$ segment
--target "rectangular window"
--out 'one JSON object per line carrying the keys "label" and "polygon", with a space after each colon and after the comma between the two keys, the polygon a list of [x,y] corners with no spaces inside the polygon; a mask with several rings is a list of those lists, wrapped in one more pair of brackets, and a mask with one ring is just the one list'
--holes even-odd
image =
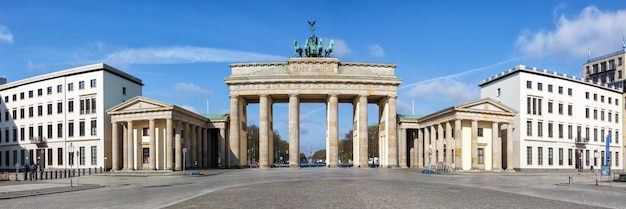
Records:
{"label": "rectangular window", "polygon": [[558,124],[558,135],[561,140],[563,137],[563,124]]}
{"label": "rectangular window", "polygon": [[553,113],[553,103],[554,102],[550,101],[548,103],[548,113]]}
{"label": "rectangular window", "polygon": [[553,136],[553,123],[549,122],[548,125],[548,137],[552,138]]}
{"label": "rectangular window", "polygon": [[548,92],[553,92],[553,86],[550,84],[548,84]]}
{"label": "rectangular window", "polygon": [[73,83],[68,83],[68,91],[73,91]]}
{"label": "rectangular window", "polygon": [[[478,137],[483,137],[483,128],[478,128],[477,133]],[[147,128],[145,128],[149,130],[148,131],[150,130]],[[149,132],[148,135],[146,136],[149,136]]]}
{"label": "rectangular window", "polygon": [[610,112],[608,112],[608,117],[607,115],[608,122],[612,122],[612,113]]}
{"label": "rectangular window", "polygon": [[537,89],[540,91],[542,91],[542,83],[538,82],[540,83],[537,83]]}
{"label": "rectangular window", "polygon": [[29,107],[29,114],[28,112],[29,118],[32,118],[34,115],[34,107],[30,106],[32,107]]}
{"label": "rectangular window", "polygon": [[68,124],[68,137],[73,137],[74,135],[74,124],[71,120]]}
{"label": "rectangular window", "polygon": [[53,137],[53,126],[52,124],[48,124],[47,127],[47,138],[50,139]]}
{"label": "rectangular window", "polygon": [[8,151],[6,151],[5,156],[5,164],[8,166],[10,166],[10,152]]}
{"label": "rectangular window", "polygon": [[125,95],[126,95],[126,88],[124,87],[122,87],[122,94]]}
{"label": "rectangular window", "polygon": [[568,88],[568,95],[570,96],[574,95],[573,94],[572,88]]}
{"label": "rectangular window", "polygon": [[593,96],[594,101],[597,101],[597,95],[595,92]]}
{"label": "rectangular window", "polygon": [[97,165],[97,147],[95,146],[91,146],[91,165]]}
{"label": "rectangular window", "polygon": [[43,106],[42,105],[38,105],[38,116],[42,116],[43,114]]}
{"label": "rectangular window", "polygon": [[558,87],[558,92],[559,94],[563,94],[563,87],[561,86]]}
{"label": "rectangular window", "polygon": [[526,147],[526,164],[528,165],[532,165],[533,163],[533,147]]}
{"label": "rectangular window", "polygon": [[43,94],[43,93],[42,89],[38,89],[37,92],[38,92],[38,96],[42,96]]}
{"label": "rectangular window", "polygon": [[143,148],[143,152],[142,161],[143,159],[142,163],[144,164],[148,164],[149,162],[150,157],[149,152],[149,148]]}
{"label": "rectangular window", "polygon": [[615,138],[615,143],[618,144],[619,144],[619,137],[620,139],[619,135],[620,136],[618,131],[616,129],[615,134],[616,137]]}
{"label": "rectangular window", "polygon": [[62,85],[57,85],[57,93],[62,93]]}
{"label": "rectangular window", "polygon": [[96,113],[96,98],[91,98],[91,112],[92,114]]}
{"label": "rectangular window", "polygon": [[573,135],[573,127],[572,125],[568,125],[568,139],[572,139]]}
{"label": "rectangular window", "polygon": [[599,101],[604,102],[604,96],[602,94],[600,98],[602,99]]}
{"label": "rectangular window", "polygon": [[70,112],[70,113],[74,111],[74,104],[73,106],[74,102],[72,101],[68,101],[68,112]]}
{"label": "rectangular window", "polygon": [[538,115],[542,115],[542,99],[539,98],[537,103],[538,107],[537,106],[538,111]]}
{"label": "rectangular window", "polygon": [[543,155],[543,149],[542,147],[538,147],[538,165],[543,165],[543,158],[542,153]]}
{"label": "rectangular window", "polygon": [[531,113],[532,107],[532,99],[529,97],[527,97],[527,114],[531,114],[532,112]]}
{"label": "rectangular window", "polygon": [[568,104],[568,115],[571,116],[572,116],[573,112],[573,106],[570,104]]}
{"label": "rectangular window", "polygon": [[594,118],[592,119],[597,120],[597,111],[598,110],[594,109]]}
{"label": "rectangular window", "polygon": [[620,114],[616,113],[615,114],[615,123],[619,123],[619,116],[618,115]]}
{"label": "rectangular window", "polygon": [[604,141],[605,134],[603,133],[605,133],[603,129],[601,129],[600,136],[600,137],[601,142],[605,142]]}
{"label": "rectangular window", "polygon": [[[13,140],[14,142],[17,141],[18,137],[18,131],[16,130],[18,130],[15,126],[13,129]],[[22,134],[24,130],[23,129],[22,127]]]}
{"label": "rectangular window", "polygon": [[553,148],[548,148],[548,156],[549,162],[548,160],[548,165],[553,165]]}
{"label": "rectangular window", "polygon": [[484,148],[478,148],[477,152],[478,158],[478,164],[484,164]]}
{"label": "rectangular window", "polygon": [[585,132],[585,141],[586,141],[588,142],[590,138],[590,128],[588,127],[586,127]]}
{"label": "rectangular window", "polygon": [[604,110],[601,110],[600,115],[601,121],[604,121]]}
{"label": "rectangular window", "polygon": [[563,105],[564,104],[560,103],[558,105],[558,112],[561,116],[563,113]]}
{"label": "rectangular window", "polygon": [[48,95],[52,94],[52,87],[50,86],[51,87],[47,87],[47,93]]}
{"label": "rectangular window", "polygon": [[585,109],[585,117],[588,118],[589,118],[589,109],[587,106]]}
{"label": "rectangular window", "polygon": [[12,115],[13,117],[12,116],[13,120],[17,119],[17,110],[15,109],[13,109],[12,113],[13,113]]}
{"label": "rectangular window", "polygon": [[571,166],[573,165],[573,151],[572,149],[568,149],[568,165]]}
{"label": "rectangular window", "polygon": [[63,112],[63,108],[62,105],[63,103],[62,102],[58,102],[57,105],[57,113],[59,114]]}
{"label": "rectangular window", "polygon": [[52,165],[53,163],[53,150],[52,148],[48,148],[47,151],[47,163],[48,165]]}
{"label": "rectangular window", "polygon": [[29,98],[32,98],[34,94],[33,95],[33,90],[31,90],[28,92]]}
{"label": "rectangular window", "polygon": [[95,88],[96,86],[96,79],[92,79],[91,81],[90,79],[90,86],[91,88]]}
{"label": "rectangular window", "polygon": [[589,92],[585,92],[585,98],[588,99],[589,99]]}
{"label": "rectangular window", "polygon": [[63,148],[58,148],[57,155],[57,165],[63,165]]}
{"label": "rectangular window", "polygon": [[20,118],[24,118],[25,117],[25,113],[24,108],[20,108]]}
{"label": "rectangular window", "polygon": [[537,130],[538,137],[543,137],[543,126],[542,128],[543,122],[539,121],[537,125],[538,131]]}
{"label": "rectangular window", "polygon": [[532,136],[532,121],[527,121],[527,128],[526,126],[527,130],[527,136]]}
{"label": "rectangular window", "polygon": [[24,141],[25,137],[25,128],[23,127],[21,128],[20,129],[20,141]]}
{"label": "rectangular window", "polygon": [[532,81],[527,81],[526,85],[527,83],[527,89],[532,89]]}
{"label": "rectangular window", "polygon": [[619,165],[619,159],[620,157],[619,152],[615,152],[615,166],[618,167]]}
{"label": "rectangular window", "polygon": [[79,136],[85,136],[85,121],[79,121]]}
{"label": "rectangular window", "polygon": [[91,103],[89,98],[88,97],[85,101],[85,105],[86,107],[85,114],[89,114],[91,111],[90,105]]}
{"label": "rectangular window", "polygon": [[91,120],[90,124],[91,130],[91,136],[96,136],[97,134],[97,120]]}
{"label": "rectangular window", "polygon": [[47,113],[48,115],[52,115],[52,111],[53,113],[52,108],[52,104],[47,104]]}
{"label": "rectangular window", "polygon": [[81,115],[84,114],[85,108],[85,100],[81,99],[79,103],[80,103],[80,113]]}
{"label": "rectangular window", "polygon": [[57,136],[58,138],[62,138],[63,136],[63,127],[62,123],[58,123],[57,126]]}
{"label": "rectangular window", "polygon": [[532,106],[533,104],[532,109],[532,114],[536,115],[537,113],[536,108],[537,100],[536,102],[537,98],[532,98]]}
{"label": "rectangular window", "polygon": [[563,148],[559,148],[559,165],[561,165],[562,167],[563,163]]}
{"label": "rectangular window", "polygon": [[86,147],[82,146],[80,147],[79,148],[79,164],[81,165],[85,165],[85,148]]}
{"label": "rectangular window", "polygon": [[25,97],[24,92],[21,92],[20,95],[20,100],[23,100]]}
{"label": "rectangular window", "polygon": [[611,104],[612,102],[612,98],[610,97],[607,98],[608,104]]}
{"label": "rectangular window", "polygon": [[81,89],[81,90],[85,88],[85,86],[84,81],[80,81],[79,84],[79,89]]}

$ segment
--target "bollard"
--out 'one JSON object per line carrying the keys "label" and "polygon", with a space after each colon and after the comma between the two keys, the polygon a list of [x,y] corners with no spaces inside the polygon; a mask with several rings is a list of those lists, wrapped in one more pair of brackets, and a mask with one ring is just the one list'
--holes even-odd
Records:
{"label": "bollard", "polygon": [[573,179],[570,175],[569,178],[569,185],[573,185]]}
{"label": "bollard", "polygon": [[49,171],[45,172],[45,179],[48,180],[48,175]]}
{"label": "bollard", "polygon": [[39,175],[40,175],[39,181],[40,180],[44,180],[43,177],[44,171],[40,171]]}
{"label": "bollard", "polygon": [[58,173],[55,169],[54,173],[55,175],[54,174],[55,177],[53,178],[58,179]]}
{"label": "bollard", "polygon": [[27,179],[28,175],[27,173],[29,173],[24,170],[24,181],[25,181],[29,180]]}
{"label": "bollard", "polygon": [[88,174],[91,175],[91,168],[88,169]]}
{"label": "bollard", "polygon": [[[85,173],[85,168],[82,168],[82,174],[84,177]],[[79,176],[80,176],[80,175],[79,174]]]}

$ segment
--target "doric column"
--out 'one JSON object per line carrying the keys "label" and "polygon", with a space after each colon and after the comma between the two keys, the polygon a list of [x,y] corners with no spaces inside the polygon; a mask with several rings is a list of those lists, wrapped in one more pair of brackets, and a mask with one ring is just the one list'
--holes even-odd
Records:
{"label": "doric column", "polygon": [[431,138],[430,130],[430,126],[427,126],[423,128],[424,130],[424,164],[425,167],[429,167],[431,164],[431,146],[430,142]]}
{"label": "doric column", "polygon": [[452,143],[453,136],[452,129],[450,121],[446,121],[445,126],[445,136],[445,142],[446,154],[445,161],[448,165],[452,165],[453,154],[452,151],[454,146]]}
{"label": "doric column", "polygon": [[400,154],[399,166],[402,168],[407,168],[407,145],[406,128],[401,128],[401,133],[399,137],[398,135],[399,141],[399,156]]}
{"label": "doric column", "polygon": [[175,143],[174,148],[175,146],[174,155],[175,162],[174,166],[174,170],[177,171],[182,170],[182,145],[183,141],[182,140],[182,136],[183,126],[182,121],[177,121],[176,127],[175,138]]}
{"label": "doric column", "polygon": [[442,125],[443,124],[437,124],[437,146],[437,162],[441,162],[445,160],[444,157],[444,144],[445,138],[444,133],[444,129]]}
{"label": "doric column", "polygon": [[187,150],[187,151],[184,155],[184,160],[185,162],[183,166],[184,166],[187,168],[189,168],[191,164],[192,158],[192,143],[191,145],[192,140],[191,140],[193,132],[192,129],[194,125],[189,122],[183,127],[185,128],[184,141],[184,145],[183,145]]}
{"label": "doric column", "polygon": [[368,167],[368,146],[369,148],[367,120],[368,113],[367,109],[368,97],[367,95],[358,95],[358,113],[354,112],[358,114],[357,122],[358,130],[358,139],[352,139],[358,141],[357,147],[353,147],[353,153],[355,162],[354,162],[357,167],[364,167],[364,168]]}
{"label": "doric column", "polygon": [[461,137],[462,131],[462,124],[460,119],[456,119],[458,120],[455,120],[454,130],[455,146],[454,154],[455,160],[454,164],[455,169],[459,170],[462,169],[462,162],[463,164],[462,157],[462,135]]}
{"label": "doric column", "polygon": [[492,122],[492,147],[491,145],[492,153],[492,169],[495,170],[501,170],[501,152],[499,136],[499,124],[496,122]]}
{"label": "doric column", "polygon": [[173,134],[173,128],[172,119],[167,119],[166,122],[166,132],[165,130],[166,137],[165,135],[166,142],[166,146],[164,155],[166,160],[166,164],[165,169],[168,170],[172,170],[173,168],[173,148],[172,136]]}
{"label": "doric column", "polygon": [[128,144],[127,142],[128,150],[128,157],[126,163],[126,168],[129,170],[134,170],[135,168],[133,164],[134,164],[135,157],[134,148],[134,133],[133,122],[131,121],[127,121],[128,131]]}
{"label": "doric column", "polygon": [[507,154],[506,152],[507,160],[507,171],[513,171],[514,167],[513,166],[513,137],[512,132],[513,126],[511,123],[507,123]]}
{"label": "doric column", "polygon": [[437,152],[436,152],[438,147],[437,140],[437,124],[430,126],[430,142],[429,146],[430,152],[429,164],[432,165],[436,164],[437,162]]}
{"label": "doric column", "polygon": [[393,168],[398,166],[398,149],[397,126],[397,120],[396,101],[397,95],[392,95],[394,96],[389,96],[388,101],[388,118],[387,123],[388,127],[387,129],[388,133],[389,147],[388,157],[389,156],[388,163],[389,161],[389,166]]}
{"label": "doric column", "polygon": [[[202,137],[201,141],[202,141],[201,153],[200,161],[202,162],[201,166],[205,168],[208,167],[208,160],[211,159],[211,158],[208,151],[209,144],[210,145],[208,138],[208,129],[203,127],[204,128],[201,128]],[[209,146],[212,147],[214,146],[214,145]]]}
{"label": "doric column", "polygon": [[269,155],[271,155],[269,151],[270,147],[269,128],[269,120],[268,116],[269,112],[268,101],[268,95],[260,95],[259,105],[260,109],[259,111],[260,115],[259,126],[259,158],[260,168],[269,168],[271,164]]}
{"label": "doric column", "polygon": [[299,153],[300,153],[299,148],[300,144],[299,125],[299,116],[300,108],[299,99],[297,94],[290,94],[289,97],[289,164],[290,168],[299,168],[300,164]]}
{"label": "doric column", "polygon": [[156,149],[155,130],[155,121],[154,119],[150,119],[149,122],[149,139],[150,143],[149,154],[149,162],[150,170],[156,170],[156,158],[157,160],[156,153]]}
{"label": "doric column", "polygon": [[128,160],[129,156],[128,154],[129,146],[128,148],[129,142],[128,144],[129,138],[128,132],[129,134],[128,128],[128,124],[127,124],[122,128],[125,129],[121,132],[123,132],[122,152],[122,156],[123,156],[121,160],[122,165],[120,167],[124,166],[123,167],[124,170],[128,170],[129,169],[128,164]]}
{"label": "doric column", "polygon": [[415,143],[415,145],[417,149],[417,154],[416,156],[418,169],[424,167],[424,132],[423,128],[419,128],[418,131],[417,136],[417,140]]}
{"label": "doric column", "polygon": [[195,139],[196,143],[195,149],[195,153],[194,157],[197,162],[197,166],[200,167],[202,167],[202,135],[203,137],[202,131],[202,127],[200,126],[196,126],[195,132],[196,130],[196,135]]}
{"label": "doric column", "polygon": [[471,165],[472,170],[476,170],[478,169],[477,154],[477,150],[478,142],[477,144],[478,126],[478,121],[476,120],[472,120],[471,125],[471,159],[472,167]]}
{"label": "doric column", "polygon": [[234,167],[239,168],[239,148],[240,134],[239,105],[239,98],[235,95],[230,95],[230,113],[229,118],[230,116],[229,137],[229,148],[230,153],[228,156],[228,162],[221,162],[223,163],[227,163],[229,168]]}
{"label": "doric column", "polygon": [[190,137],[189,139],[190,145],[188,149],[189,151],[188,155],[189,163],[190,167],[195,167],[195,166],[197,162],[197,146],[198,148],[197,139],[197,127],[195,124],[191,124],[193,125],[190,125],[190,129],[189,134],[190,132]]}
{"label": "doric column", "polygon": [[118,128],[119,124],[117,122],[113,122],[112,125],[112,154],[111,158],[112,162],[111,164],[112,166],[112,170],[116,171],[120,169],[119,164],[119,157],[120,159],[119,152],[119,133]]}
{"label": "doric column", "polygon": [[338,158],[339,160],[338,151],[338,122],[337,124],[338,118],[338,98],[336,94],[331,94],[328,100],[328,106],[329,112],[327,120],[327,126],[329,137],[328,135],[329,141],[329,149],[328,151],[329,155],[329,159],[327,161],[329,167],[338,167]]}
{"label": "doric column", "polygon": [[227,154],[227,150],[230,146],[229,147],[228,142],[230,141],[226,140],[226,130],[225,128],[221,128],[219,129],[220,135],[218,136],[219,142],[219,151],[220,163],[219,161],[220,168],[226,168],[228,167],[227,162],[229,162],[229,155]]}

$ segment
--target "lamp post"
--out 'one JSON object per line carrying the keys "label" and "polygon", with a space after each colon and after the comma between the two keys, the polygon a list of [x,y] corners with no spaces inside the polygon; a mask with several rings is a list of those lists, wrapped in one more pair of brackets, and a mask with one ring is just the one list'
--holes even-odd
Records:
{"label": "lamp post", "polygon": [[[74,151],[74,147],[72,143],[70,143],[70,146],[68,148],[68,155],[70,158],[68,159],[69,163],[67,164],[70,164],[70,168],[74,167],[73,166],[74,161],[73,159],[74,155],[73,157]],[[70,183],[71,187],[73,187],[72,178],[70,178]]]}
{"label": "lamp post", "polygon": [[108,156],[104,156],[104,172],[106,176],[107,169],[106,165],[107,157]]}
{"label": "lamp post", "polygon": [[594,166],[595,178],[596,186],[598,186],[598,181],[597,168],[597,159],[599,155],[598,151],[599,150],[595,149],[594,154],[594,163],[596,166]]}

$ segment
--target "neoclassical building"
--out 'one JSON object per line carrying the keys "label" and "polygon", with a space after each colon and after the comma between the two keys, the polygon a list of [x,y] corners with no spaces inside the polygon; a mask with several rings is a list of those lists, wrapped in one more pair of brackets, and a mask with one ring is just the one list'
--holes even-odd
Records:
{"label": "neoclassical building", "polygon": [[202,116],[178,106],[138,96],[111,108],[106,112],[111,116],[112,132],[110,141],[111,147],[111,170],[180,170],[184,167],[219,167],[219,152],[225,153],[225,139],[227,128],[225,115]]}
{"label": "neoclassical building", "polygon": [[513,119],[517,112],[510,108],[489,98],[479,100],[455,106],[421,117],[406,115],[400,116],[398,122],[399,131],[400,167],[428,168],[432,165],[444,163],[451,169],[460,170],[495,170],[512,169],[513,145],[511,135]]}

